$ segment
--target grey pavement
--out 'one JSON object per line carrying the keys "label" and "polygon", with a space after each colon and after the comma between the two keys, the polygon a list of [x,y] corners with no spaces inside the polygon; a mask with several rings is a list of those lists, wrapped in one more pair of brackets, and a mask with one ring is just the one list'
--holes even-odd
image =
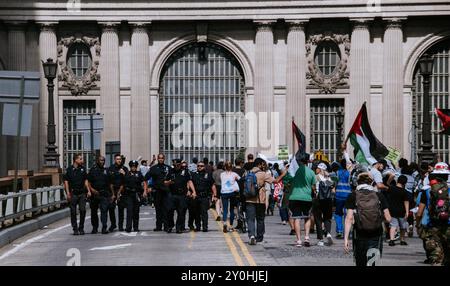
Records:
{"label": "grey pavement", "polygon": [[[334,240],[334,244],[330,247],[320,247],[316,245],[317,241],[315,233],[311,235],[312,246],[308,248],[302,247],[298,248],[294,244],[295,236],[289,236],[290,227],[282,224],[276,210],[275,216],[266,216],[266,230],[265,241],[254,246],[247,245],[248,239],[247,234],[230,233],[224,234],[221,229],[221,223],[216,222],[214,212],[210,210],[209,232],[186,232],[182,234],[159,232],[152,231],[155,225],[155,209],[148,207],[142,207],[141,212],[140,233],[132,233],[116,232],[105,235],[88,233],[91,231],[89,216],[86,220],[86,236],[71,236],[70,220],[67,218],[27,235],[0,249],[0,265],[39,265],[62,266],[72,263],[74,257],[79,255],[81,266],[99,265],[113,265],[210,266],[234,266],[238,265],[279,266],[321,265],[337,266],[353,265],[353,259],[351,254],[345,254],[343,250],[343,240]],[[416,236],[407,240],[409,246],[400,246],[390,247],[385,242],[381,266],[401,265],[424,266],[423,262],[425,256],[421,240]]]}

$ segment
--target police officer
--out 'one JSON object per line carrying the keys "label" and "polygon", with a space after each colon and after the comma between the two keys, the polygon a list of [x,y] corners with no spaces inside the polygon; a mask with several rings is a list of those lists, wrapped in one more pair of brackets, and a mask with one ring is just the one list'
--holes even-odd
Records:
{"label": "police officer", "polygon": [[192,174],[192,179],[196,192],[197,198],[192,200],[195,204],[195,209],[197,210],[195,218],[196,231],[200,231],[200,226],[202,226],[202,231],[207,233],[208,229],[208,210],[211,203],[211,198],[216,201],[216,195],[217,191],[211,173],[206,172],[206,170],[204,162],[199,162],[197,165],[197,171]]}
{"label": "police officer", "polygon": [[[130,171],[125,174],[124,180],[124,184],[122,200],[126,202],[127,213],[126,226],[126,232],[131,232],[132,227],[135,232],[139,232],[139,218],[140,202],[142,198],[147,196],[147,183],[144,179],[143,175],[138,169],[139,162],[134,160],[129,162]],[[144,187],[142,186],[144,182]]]}
{"label": "police officer", "polygon": [[[83,165],[83,158],[81,154],[75,154],[73,158],[73,164],[67,168],[63,178],[66,196],[70,206],[71,223],[73,230],[73,235],[84,235],[84,224],[86,213],[86,196],[90,197],[91,195],[87,181],[87,174],[86,170]],[[77,204],[79,209],[80,214],[80,218],[79,225],[77,225]]]}
{"label": "police officer", "polygon": [[164,231],[168,231],[169,227],[167,217],[168,219],[169,194],[169,187],[164,183],[166,179],[169,174],[171,167],[165,164],[165,156],[162,154],[158,154],[157,159],[158,163],[150,168],[145,176],[145,180],[148,181],[151,179],[153,184],[152,193],[154,193],[154,203],[156,214],[156,227],[153,231],[162,231],[164,225]]}
{"label": "police officer", "polygon": [[164,183],[169,186],[170,190],[170,195],[171,203],[169,207],[168,223],[169,227],[167,232],[171,232],[174,225],[174,212],[177,211],[176,229],[176,233],[182,233],[185,225],[185,217],[187,206],[188,186],[191,191],[191,196],[195,199],[196,195],[195,188],[192,182],[191,176],[188,170],[183,170],[181,167],[181,159],[174,159],[174,168],[170,172],[167,178]]}
{"label": "police officer", "polygon": [[96,164],[89,170],[88,179],[89,189],[91,193],[91,201],[90,205],[91,211],[92,234],[97,234],[99,225],[98,212],[100,206],[102,228],[102,234],[108,234],[107,225],[107,220],[108,212],[112,206],[112,194],[109,181],[110,177],[107,169],[104,167],[105,163],[105,159],[103,156],[99,156],[96,160]]}
{"label": "police officer", "polygon": [[122,155],[118,154],[115,154],[114,159],[114,165],[110,166],[108,171],[110,176],[110,186],[112,194],[113,199],[109,214],[110,214],[111,226],[108,231],[113,232],[117,227],[116,223],[115,208],[117,204],[118,206],[119,231],[123,231],[124,213],[124,209],[126,206],[126,202],[120,200],[120,194],[123,193],[124,181],[124,177],[128,169],[124,165],[124,161]]}

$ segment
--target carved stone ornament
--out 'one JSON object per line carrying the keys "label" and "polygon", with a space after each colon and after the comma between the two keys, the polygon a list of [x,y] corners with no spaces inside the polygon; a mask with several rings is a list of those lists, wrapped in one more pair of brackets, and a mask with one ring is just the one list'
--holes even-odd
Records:
{"label": "carved stone ornament", "polygon": [[[58,64],[59,62],[61,72],[58,76],[58,80],[62,82],[62,86],[68,88],[74,96],[86,95],[90,89],[97,86],[96,81],[100,81],[100,75],[98,74],[99,58],[101,50],[100,42],[98,37],[76,36],[72,36],[70,37],[62,38],[58,43],[57,49],[58,59]],[[91,66],[87,72],[81,77],[77,77],[67,63],[67,56],[70,46],[77,43],[81,43],[86,45],[90,50],[92,59],[91,62]]]}
{"label": "carved stone ornament", "polygon": [[[348,85],[349,73],[347,64],[350,51],[350,40],[348,35],[334,34],[330,32],[326,32],[323,34],[311,35],[306,42],[307,71],[306,76],[310,84],[319,88],[319,92],[328,94],[335,93],[337,88],[339,87]],[[339,48],[340,61],[330,75],[324,75],[320,70],[318,66],[315,62],[315,54],[316,48],[326,41],[330,41],[336,44]]]}

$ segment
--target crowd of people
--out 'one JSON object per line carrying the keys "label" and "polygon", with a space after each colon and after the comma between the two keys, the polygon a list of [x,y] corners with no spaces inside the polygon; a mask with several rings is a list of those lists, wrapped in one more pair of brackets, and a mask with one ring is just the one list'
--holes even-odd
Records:
{"label": "crowd of people", "polygon": [[[449,204],[449,166],[442,162],[418,165],[401,158],[397,167],[383,158],[370,166],[350,160],[345,145],[340,148],[344,157],[338,162],[324,162],[310,158],[309,154],[303,154],[294,162],[297,168],[291,168],[288,162],[272,164],[248,154],[246,163],[241,157],[233,161],[219,162],[215,165],[206,158],[201,161],[194,157],[191,163],[175,158],[170,166],[166,163],[164,154],[154,155],[152,162],[142,161],[130,161],[127,169],[124,156],[117,154],[114,158],[114,164],[106,169],[104,157],[99,156],[95,164],[89,171],[85,169],[82,154],[75,154],[73,164],[68,167],[64,176],[65,189],[71,212],[71,219],[74,235],[83,235],[87,200],[90,204],[92,231],[95,235],[99,230],[98,210],[100,209],[101,233],[106,234],[116,230],[130,232],[139,230],[139,211],[141,205],[148,204],[156,209],[156,225],[154,231],[182,233],[186,231],[186,219],[189,231],[208,231],[208,210],[213,208],[217,214],[216,220],[223,222],[223,233],[237,231],[248,234],[248,245],[254,245],[263,241],[265,232],[265,215],[274,215],[275,205],[279,210],[281,224],[290,226],[290,235],[295,235],[295,246],[311,247],[310,233],[316,233],[319,247],[331,246],[335,239],[344,239],[344,251],[349,252],[352,245],[356,266],[368,265],[370,261],[370,252],[376,251],[381,257],[384,241],[392,248],[398,243],[407,247],[407,237],[412,237],[415,225],[427,256],[425,262],[434,265],[449,265],[450,236],[448,212]],[[335,221],[335,236],[331,235],[333,217]],[[77,206],[81,215],[77,222]],[[116,206],[118,217],[116,221]],[[108,229],[108,215],[110,224]]]}

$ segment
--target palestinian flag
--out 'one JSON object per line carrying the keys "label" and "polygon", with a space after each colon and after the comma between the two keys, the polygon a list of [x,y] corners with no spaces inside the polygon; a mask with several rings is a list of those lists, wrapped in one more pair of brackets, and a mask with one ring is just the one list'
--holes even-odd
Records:
{"label": "palestinian flag", "polygon": [[436,113],[437,115],[440,119],[442,123],[443,128],[439,133],[441,134],[450,135],[450,109],[440,109],[436,108]]}
{"label": "palestinian flag", "polygon": [[388,149],[375,137],[369,123],[367,113],[366,103],[364,103],[356,118],[350,131],[347,137],[346,142],[350,139],[351,144],[354,148],[354,157],[357,162],[362,163],[367,163],[371,165],[381,159],[385,158],[389,153]]}

